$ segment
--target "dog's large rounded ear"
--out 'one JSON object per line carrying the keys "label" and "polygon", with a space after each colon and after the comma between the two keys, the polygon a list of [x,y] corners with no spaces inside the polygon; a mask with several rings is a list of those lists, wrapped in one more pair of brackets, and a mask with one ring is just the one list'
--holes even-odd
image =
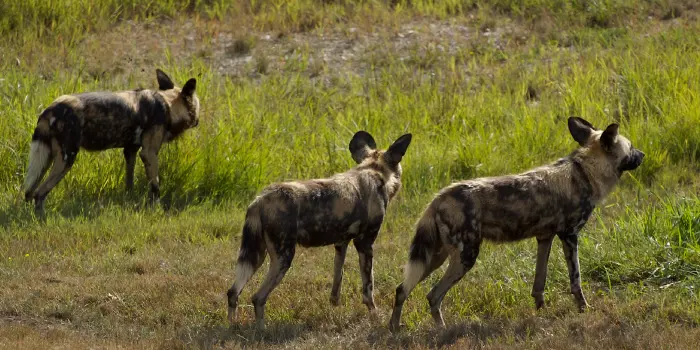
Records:
{"label": "dog's large rounded ear", "polygon": [[398,164],[402,159],[405,154],[407,149],[411,142],[412,138],[412,134],[405,134],[400,137],[389,147],[385,153],[384,157],[389,163]]}
{"label": "dog's large rounded ear", "polygon": [[600,138],[600,142],[602,147],[607,151],[611,150],[615,142],[616,138],[618,135],[619,124],[610,124],[605,130],[602,134]]}
{"label": "dog's large rounded ear", "polygon": [[174,84],[168,75],[163,72],[162,70],[158,69],[156,69],[158,85],[159,85],[159,90],[167,90],[172,89],[174,88]]}
{"label": "dog's large rounded ear", "polygon": [[581,146],[585,146],[590,137],[590,136],[595,129],[592,124],[582,118],[578,117],[570,117],[568,120],[568,127],[571,134],[575,141],[579,143]]}
{"label": "dog's large rounded ear", "polygon": [[196,89],[196,79],[194,78],[190,78],[185,84],[182,89],[181,94],[185,96],[189,96],[193,95]]}
{"label": "dog's large rounded ear", "polygon": [[349,149],[351,153],[353,159],[359,164],[369,155],[370,151],[376,149],[376,143],[372,136],[368,133],[364,131],[358,131],[353,137],[349,145]]}

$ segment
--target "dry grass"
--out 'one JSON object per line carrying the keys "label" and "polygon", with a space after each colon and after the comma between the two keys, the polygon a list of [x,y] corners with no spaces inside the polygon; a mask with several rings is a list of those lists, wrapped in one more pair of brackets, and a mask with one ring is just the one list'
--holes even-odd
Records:
{"label": "dry grass", "polygon": [[[223,320],[226,301],[223,293],[231,279],[232,249],[237,242],[217,241],[201,245],[179,243],[165,238],[161,244],[138,249],[133,254],[123,252],[116,241],[89,248],[77,255],[62,255],[59,246],[37,257],[18,258],[10,274],[3,274],[4,287],[0,295],[0,345],[27,347],[114,348],[124,346],[136,348],[174,348],[194,346],[204,348],[301,348],[334,347],[373,348],[398,347],[419,349],[436,347],[473,348],[662,348],[690,349],[699,339],[697,306],[684,305],[684,300],[669,300],[670,294],[653,287],[639,289],[636,296],[622,290],[610,295],[594,282],[587,289],[593,310],[584,314],[575,313],[570,295],[566,294],[562,278],[556,277],[563,267],[562,259],[553,259],[555,277],[550,279],[548,308],[540,312],[533,311],[530,298],[519,298],[500,312],[490,306],[492,302],[503,303],[507,295],[485,295],[480,291],[487,275],[504,273],[508,266],[498,266],[494,272],[484,266],[495,266],[488,248],[479,264],[446,301],[445,310],[449,325],[445,330],[434,330],[427,315],[421,316],[416,329],[393,336],[385,327],[393,299],[391,294],[396,278],[394,257],[400,257],[401,248],[392,243],[391,232],[386,232],[378,247],[376,296],[380,312],[371,317],[360,302],[358,268],[355,254],[349,254],[341,306],[333,307],[326,301],[330,290],[332,249],[312,250],[302,249],[296,257],[295,266],[269,300],[268,328],[260,333],[251,325],[253,307],[247,303],[252,291],[263,279],[259,273],[243,295],[243,325],[228,327]],[[416,310],[425,308],[425,288],[420,288],[410,300],[409,317],[414,318]],[[462,306],[454,299],[462,299],[468,293],[470,308],[481,312],[469,312],[455,319]]]}

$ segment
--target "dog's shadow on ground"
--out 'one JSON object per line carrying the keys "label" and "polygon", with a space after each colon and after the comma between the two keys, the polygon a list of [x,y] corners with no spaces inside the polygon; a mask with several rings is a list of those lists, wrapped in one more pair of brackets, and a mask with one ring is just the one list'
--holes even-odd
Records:
{"label": "dog's shadow on ground", "polygon": [[[541,328],[546,325],[547,321],[533,317],[513,322],[502,320],[466,321],[440,328],[430,326],[412,330],[403,329],[397,333],[393,333],[383,324],[372,324],[368,331],[357,340],[364,339],[361,345],[382,348],[409,348],[414,346],[433,348],[440,348],[457,344],[469,347],[477,347],[504,336],[512,336],[516,342],[526,341],[532,335],[542,331]],[[316,331],[300,321],[293,323],[286,321],[268,321],[264,330],[258,330],[252,323],[248,324],[228,326],[221,325],[201,328],[195,331],[196,337],[190,338],[187,342],[199,348],[209,349],[224,346],[236,345],[244,348],[280,345],[289,345],[296,340],[307,336],[313,337],[324,331]],[[342,336],[342,334],[322,334],[319,336]]]}
{"label": "dog's shadow on ground", "polygon": [[0,206],[0,227],[6,229],[16,226],[23,226],[30,223],[45,223],[49,217],[60,217],[64,219],[71,219],[80,218],[91,220],[98,218],[108,211],[119,210],[138,212],[162,210],[165,215],[176,215],[192,206],[201,204],[202,200],[197,198],[189,199],[177,198],[167,194],[162,196],[159,204],[149,204],[147,200],[147,192],[116,192],[98,196],[79,193],[67,196],[62,199],[47,198],[44,216],[34,213],[34,204],[18,197]]}
{"label": "dog's shadow on ground", "polygon": [[235,343],[240,345],[245,348],[253,346],[270,345],[279,345],[291,342],[306,335],[310,330],[306,324],[300,323],[291,323],[284,321],[277,322],[273,321],[267,321],[264,329],[261,330],[256,327],[254,323],[227,326],[221,325],[202,328],[196,332],[197,336],[190,340],[199,348],[209,349],[229,343]]}
{"label": "dog's shadow on ground", "polygon": [[485,318],[481,320],[456,322],[443,328],[434,327],[431,320],[428,326],[422,326],[414,330],[407,330],[403,325],[401,331],[393,334],[385,328],[372,329],[366,339],[367,344],[373,347],[407,348],[418,345],[422,347],[435,348],[450,347],[456,344],[461,348],[469,348],[480,347],[492,341],[506,337],[511,339],[516,343],[528,342],[528,339],[543,332],[545,328],[550,328],[554,318],[535,315],[514,320],[495,318]]}
{"label": "dog's shadow on ground", "polygon": [[371,331],[366,339],[367,343],[373,347],[383,347],[388,346],[394,348],[408,348],[417,345],[430,348],[440,348],[453,345],[462,340],[467,340],[467,344],[473,346],[486,343],[491,339],[496,339],[504,334],[504,330],[502,325],[498,324],[474,322],[463,322],[454,325],[450,325],[443,328],[428,327],[423,329],[408,331],[405,328],[396,333],[391,333],[387,328],[379,328]]}

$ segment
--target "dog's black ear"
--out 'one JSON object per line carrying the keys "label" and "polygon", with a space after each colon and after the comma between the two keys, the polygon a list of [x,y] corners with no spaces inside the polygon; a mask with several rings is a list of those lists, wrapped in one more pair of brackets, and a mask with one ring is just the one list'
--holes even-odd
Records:
{"label": "dog's black ear", "polygon": [[159,90],[167,90],[172,89],[174,88],[174,84],[168,75],[161,70],[160,69],[156,69],[157,76],[157,80],[159,85]]}
{"label": "dog's black ear", "polygon": [[389,147],[384,156],[389,163],[398,164],[402,159],[405,154],[407,149],[411,142],[412,138],[412,134],[405,134],[400,137]]}
{"label": "dog's black ear", "polygon": [[190,78],[185,84],[182,89],[181,94],[185,96],[189,96],[193,95],[196,89],[196,79],[194,78]]}
{"label": "dog's black ear", "polygon": [[376,143],[372,136],[368,133],[364,131],[358,131],[353,137],[349,145],[349,149],[351,153],[353,159],[359,164],[369,155],[370,151],[376,149]]}
{"label": "dog's black ear", "polygon": [[602,134],[600,138],[600,142],[603,149],[607,151],[611,150],[615,142],[616,138],[618,134],[619,124],[610,124],[605,130]]}
{"label": "dog's black ear", "polygon": [[595,129],[592,124],[582,118],[578,117],[570,117],[568,120],[568,127],[571,134],[575,141],[579,143],[581,146],[585,146],[591,134]]}

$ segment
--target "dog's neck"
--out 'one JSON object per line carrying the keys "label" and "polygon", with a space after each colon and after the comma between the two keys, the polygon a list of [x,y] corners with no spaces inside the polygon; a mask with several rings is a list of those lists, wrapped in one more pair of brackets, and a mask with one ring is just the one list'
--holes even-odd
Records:
{"label": "dog's neck", "polygon": [[592,188],[592,200],[596,204],[605,198],[614,188],[619,180],[619,176],[615,169],[608,164],[602,162],[607,162],[607,158],[590,154],[596,150],[586,149],[579,149],[570,156],[572,163],[580,165],[580,169],[586,177]]}
{"label": "dog's neck", "polygon": [[352,170],[358,173],[364,173],[376,179],[378,187],[384,187],[390,201],[399,192],[402,186],[400,176],[401,172],[399,164],[397,168],[392,170],[387,164],[382,163],[382,161],[372,160],[374,161],[367,161],[360,164]]}
{"label": "dog's neck", "polygon": [[174,110],[173,105],[174,101],[181,97],[177,91],[173,90],[169,90],[165,91],[158,91],[153,95],[157,98],[160,97],[167,107],[166,119],[167,117],[166,126],[166,137],[165,141],[168,142],[180,136],[183,132],[189,128],[190,121],[181,114],[184,114]]}

